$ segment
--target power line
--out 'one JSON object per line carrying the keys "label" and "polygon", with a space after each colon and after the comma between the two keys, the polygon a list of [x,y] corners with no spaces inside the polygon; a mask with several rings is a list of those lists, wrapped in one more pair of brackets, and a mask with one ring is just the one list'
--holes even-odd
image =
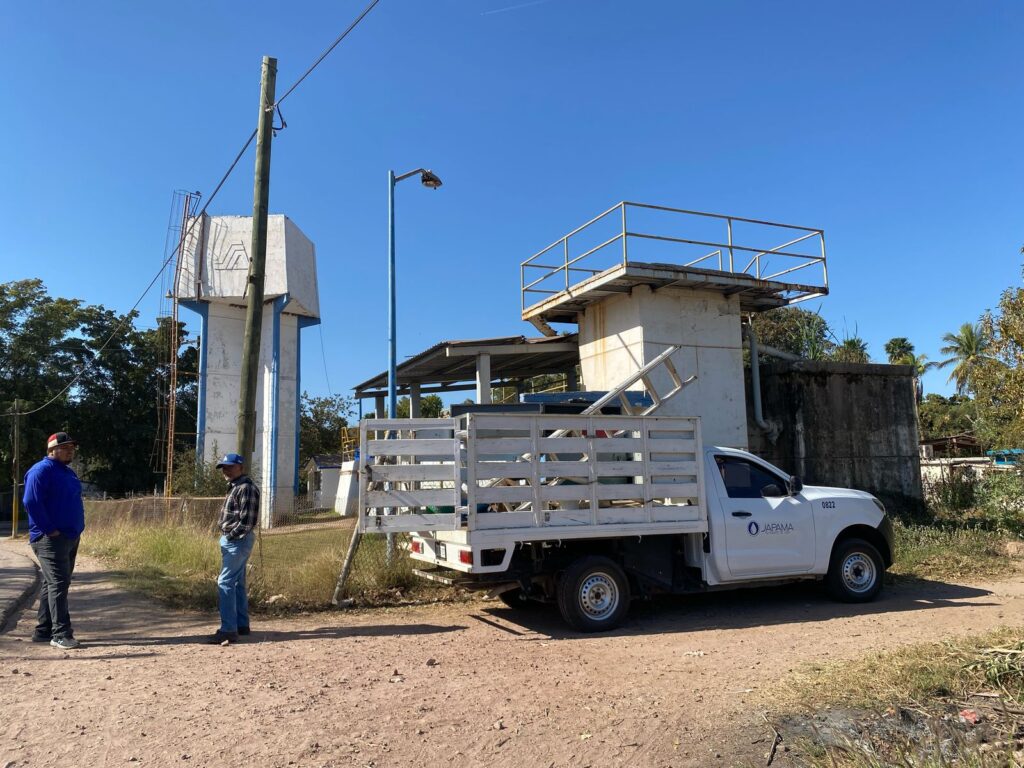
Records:
{"label": "power line", "polygon": [[[96,357],[84,366],[74,378],[59,392],[41,406],[33,410],[20,413],[5,413],[0,416],[20,417],[34,414],[43,410],[56,401],[80,380],[89,370],[113,339],[122,332],[139,305],[162,275],[168,264],[177,256],[182,244],[187,240],[197,222],[201,219],[257,135],[257,130],[254,129],[217,185],[172,252],[162,263],[158,272],[146,287],[135,303],[100,348],[96,352]],[[359,15],[313,63],[283,95],[275,101],[274,109],[278,109],[280,104],[308,77],[364,18],[378,4],[379,0],[372,0]],[[323,352],[322,334],[321,330],[321,347]],[[326,376],[326,362],[324,354],[325,374]]]}
{"label": "power line", "polygon": [[322,62],[334,49],[363,19],[377,4],[380,0],[372,0],[361,13],[350,25],[347,29],[338,36],[335,40],[314,62],[282,96],[275,101],[275,108],[281,104]]}
{"label": "power line", "polygon": [[333,398],[334,394],[330,382],[328,372],[322,330],[322,325],[318,325],[322,357],[324,369],[324,374],[329,393]]}

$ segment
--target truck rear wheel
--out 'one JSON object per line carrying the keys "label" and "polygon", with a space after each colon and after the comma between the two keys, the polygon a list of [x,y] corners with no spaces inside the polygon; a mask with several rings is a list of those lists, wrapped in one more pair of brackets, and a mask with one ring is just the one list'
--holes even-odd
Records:
{"label": "truck rear wheel", "polygon": [[884,564],[877,548],[865,540],[853,538],[840,542],[835,549],[826,579],[827,586],[832,597],[843,602],[854,603],[869,602],[876,597],[882,586],[884,570]]}
{"label": "truck rear wheel", "polygon": [[584,632],[596,632],[610,630],[620,625],[628,611],[630,596],[628,580],[620,566],[606,557],[589,556],[580,559],[571,564],[564,573],[558,585],[557,593],[559,609],[564,620],[576,630]]}

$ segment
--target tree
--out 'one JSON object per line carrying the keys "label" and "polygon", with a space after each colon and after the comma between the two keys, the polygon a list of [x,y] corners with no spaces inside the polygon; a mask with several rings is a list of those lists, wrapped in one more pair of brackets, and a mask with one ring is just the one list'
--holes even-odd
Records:
{"label": "tree", "polygon": [[[167,357],[169,319],[154,331],[135,328],[136,314],[120,315],[99,305],[85,305],[80,300],[50,297],[40,280],[25,280],[0,284],[0,410],[9,413],[16,398],[23,413],[43,406],[43,410],[20,417],[20,464],[23,471],[43,454],[47,434],[64,429],[83,442],[78,464],[83,478],[112,493],[149,490],[162,482],[162,475],[154,473],[151,463],[162,377],[167,377],[157,361]],[[195,376],[182,376],[179,395],[183,400],[181,432],[194,431]],[[11,485],[12,443],[0,440],[0,485]],[[179,347],[179,368],[187,372],[196,370],[197,356],[194,349]],[[14,426],[13,417],[0,417],[0,429],[9,434]],[[177,449],[185,448],[191,441],[185,434],[178,441]],[[178,338],[186,338],[183,324]],[[75,378],[88,365],[85,375]]]}
{"label": "tree", "polygon": [[918,409],[920,433],[920,439],[925,440],[962,434],[974,434],[976,425],[975,404],[973,400],[960,395],[954,395],[948,398],[931,392],[923,398]]}
{"label": "tree", "polygon": [[991,343],[991,337],[981,323],[968,323],[963,324],[958,332],[944,334],[943,341],[947,343],[940,349],[940,353],[950,357],[939,362],[937,367],[944,368],[952,365],[953,369],[947,381],[955,382],[957,393],[963,395],[972,391],[972,377],[982,365],[994,359],[988,354]]}
{"label": "tree", "polygon": [[866,363],[870,362],[867,346],[866,342],[858,336],[846,337],[832,352],[832,359],[837,362],[852,363]]}
{"label": "tree", "polygon": [[986,314],[973,330],[973,336],[963,338],[967,324],[961,329],[960,342],[979,340],[984,344],[976,344],[973,358],[965,357],[961,365],[968,368],[965,378],[969,389],[974,392],[980,437],[986,445],[996,448],[1009,448],[1024,447],[1024,288],[1010,288],[1003,292],[996,312]]}
{"label": "tree", "polygon": [[300,422],[300,467],[306,464],[312,456],[321,454],[340,453],[342,449],[342,430],[348,426],[348,419],[354,412],[352,399],[337,395],[322,397],[314,397],[303,391],[301,399]]}
{"label": "tree", "polygon": [[818,313],[798,308],[785,307],[772,310],[754,315],[750,320],[758,338],[759,344],[772,347],[807,359],[816,360],[826,359],[834,346],[828,338],[832,335],[827,323]]}
{"label": "tree", "polygon": [[924,395],[923,390],[923,375],[930,369],[937,367],[937,362],[928,362],[926,354],[915,355],[912,354],[902,359],[895,361],[900,364],[907,364],[913,366],[914,370],[914,383],[917,402],[920,404]]}
{"label": "tree", "polygon": [[894,337],[885,343],[884,348],[890,364],[904,364],[908,358],[913,358],[914,354],[914,345],[905,337]]}
{"label": "tree", "polygon": [[[442,399],[437,394],[429,394],[422,397],[420,401],[420,418],[439,418],[443,415],[444,407]],[[398,418],[408,418],[410,414],[410,398],[407,396],[400,398],[397,404],[396,410]]]}

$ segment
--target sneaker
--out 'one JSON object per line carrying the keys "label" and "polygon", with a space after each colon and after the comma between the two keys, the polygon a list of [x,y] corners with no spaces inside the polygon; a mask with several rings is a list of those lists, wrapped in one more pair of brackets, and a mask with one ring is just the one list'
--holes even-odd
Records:
{"label": "sneaker", "polygon": [[238,635],[243,636],[247,636],[251,634],[251,630],[249,626],[238,626]]}
{"label": "sneaker", "polygon": [[72,637],[63,637],[59,638],[54,638],[50,640],[50,645],[53,647],[69,650],[78,648],[80,645],[79,641]]}
{"label": "sneaker", "polygon": [[35,643],[50,643],[52,639],[50,635],[42,635],[33,633],[31,641]]}
{"label": "sneaker", "polygon": [[230,633],[219,630],[207,637],[206,641],[208,644],[221,645],[228,644],[232,642],[237,642],[239,633],[235,632]]}

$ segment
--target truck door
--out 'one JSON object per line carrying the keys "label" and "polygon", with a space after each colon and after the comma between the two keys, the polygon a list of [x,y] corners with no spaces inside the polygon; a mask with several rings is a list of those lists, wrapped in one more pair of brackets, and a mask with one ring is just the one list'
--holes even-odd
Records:
{"label": "truck door", "polygon": [[803,573],[814,567],[815,533],[811,505],[801,494],[787,495],[787,480],[759,463],[735,455],[717,454],[714,458],[714,470],[711,476],[719,491],[717,495],[724,520],[728,568],[733,578],[738,579],[760,576]]}

